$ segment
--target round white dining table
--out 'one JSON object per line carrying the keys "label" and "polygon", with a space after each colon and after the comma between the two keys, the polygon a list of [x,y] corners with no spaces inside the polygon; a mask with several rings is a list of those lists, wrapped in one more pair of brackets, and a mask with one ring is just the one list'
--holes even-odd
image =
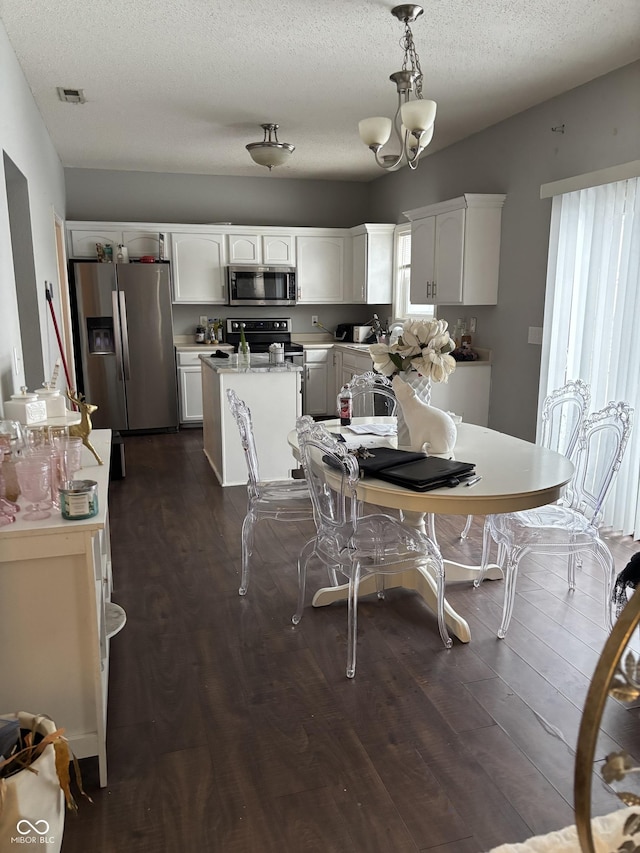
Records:
{"label": "round white dining table", "polygon": [[[520,511],[553,503],[560,498],[574,471],[573,463],[560,454],[524,440],[477,425],[462,423],[457,426],[457,438],[454,450],[444,457],[473,463],[479,480],[468,487],[464,481],[454,487],[444,487],[425,492],[417,492],[367,475],[358,483],[357,496],[361,501],[388,509],[402,510],[406,522],[425,532],[425,515],[485,515]],[[435,614],[436,588],[434,579],[427,569],[417,567],[396,575],[384,576],[385,588],[404,587],[417,591]],[[480,565],[466,565],[449,560],[443,554],[446,583],[472,581],[479,573]],[[449,630],[463,643],[471,639],[469,624],[445,599],[445,616]],[[347,598],[348,584],[318,589],[313,598],[313,606],[322,606]],[[341,433],[352,442],[356,437],[336,419],[322,422],[330,432]],[[360,595],[376,592],[376,577],[371,575],[360,582]],[[394,422],[395,418],[384,417],[372,418],[353,418],[353,424]],[[287,438],[294,454],[299,459],[297,435],[294,429]],[[486,575],[487,580],[503,577],[500,568],[492,563]],[[394,444],[395,439],[384,438],[378,444]]]}

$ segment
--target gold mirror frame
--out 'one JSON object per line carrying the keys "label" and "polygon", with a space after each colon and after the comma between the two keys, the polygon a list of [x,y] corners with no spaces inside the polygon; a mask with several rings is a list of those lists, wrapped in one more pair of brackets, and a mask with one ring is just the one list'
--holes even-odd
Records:
{"label": "gold mirror frame", "polygon": [[629,641],[640,621],[640,586],[624,608],[605,644],[592,678],[585,702],[578,737],[574,777],[574,801],[577,835],[583,853],[596,853],[591,826],[591,798],[594,757],[602,717],[612,680]]}

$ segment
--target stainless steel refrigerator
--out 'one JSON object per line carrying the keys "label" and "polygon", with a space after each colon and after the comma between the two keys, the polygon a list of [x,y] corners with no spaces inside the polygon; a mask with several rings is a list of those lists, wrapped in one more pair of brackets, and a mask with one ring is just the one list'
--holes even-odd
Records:
{"label": "stainless steel refrigerator", "polygon": [[177,386],[172,324],[172,311],[169,264],[160,262],[151,264],[139,263],[114,264],[83,262],[73,262],[71,290],[74,309],[74,330],[78,383],[87,400],[99,407],[92,417],[93,427],[124,431],[140,431],[178,429]]}

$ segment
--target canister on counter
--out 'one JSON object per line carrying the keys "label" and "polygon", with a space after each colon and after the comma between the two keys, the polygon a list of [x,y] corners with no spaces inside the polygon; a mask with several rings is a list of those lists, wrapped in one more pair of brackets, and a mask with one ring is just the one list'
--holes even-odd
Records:
{"label": "canister on counter", "polygon": [[97,482],[90,480],[75,480],[66,482],[59,490],[61,515],[65,520],[81,520],[94,517],[98,512]]}

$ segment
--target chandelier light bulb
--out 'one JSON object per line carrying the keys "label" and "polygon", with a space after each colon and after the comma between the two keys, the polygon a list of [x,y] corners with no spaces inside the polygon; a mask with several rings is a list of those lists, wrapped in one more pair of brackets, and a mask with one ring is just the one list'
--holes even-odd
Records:
{"label": "chandelier light bulb", "polygon": [[392,127],[392,122],[389,118],[383,117],[373,117],[364,119],[359,122],[359,132],[362,142],[369,147],[382,146],[388,141],[391,135]]}
{"label": "chandelier light bulb", "polygon": [[435,120],[437,104],[432,100],[413,100],[403,103],[400,109],[402,122],[410,131],[426,131],[433,126]]}

